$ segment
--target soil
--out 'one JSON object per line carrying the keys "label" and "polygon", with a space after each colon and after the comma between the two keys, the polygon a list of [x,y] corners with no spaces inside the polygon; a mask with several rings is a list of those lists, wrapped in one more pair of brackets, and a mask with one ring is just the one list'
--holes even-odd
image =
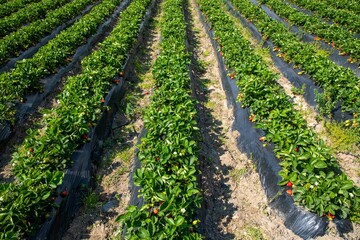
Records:
{"label": "soil", "polygon": [[[115,221],[117,216],[124,214],[130,198],[129,182],[130,170],[133,163],[135,147],[140,132],[143,126],[142,116],[142,112],[149,103],[151,93],[154,81],[152,77],[151,68],[157,56],[160,40],[160,34],[156,25],[159,17],[155,17],[155,19],[151,24],[146,33],[141,46],[136,52],[133,65],[129,71],[127,81],[128,85],[125,100],[121,103],[122,109],[114,119],[112,135],[105,143],[99,166],[95,167],[94,174],[96,177],[93,190],[94,196],[98,196],[93,206],[89,206],[88,201],[84,200],[84,205],[75,216],[68,230],[63,237],[63,240],[86,239],[107,239],[120,236],[121,232],[119,224]],[[113,208],[108,211],[104,211],[105,206],[114,202]]]}

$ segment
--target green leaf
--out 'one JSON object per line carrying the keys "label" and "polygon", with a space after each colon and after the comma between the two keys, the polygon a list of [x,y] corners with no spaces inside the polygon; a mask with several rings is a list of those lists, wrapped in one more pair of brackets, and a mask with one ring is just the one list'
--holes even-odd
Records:
{"label": "green leaf", "polygon": [[150,234],[148,230],[144,228],[140,228],[139,231],[139,237],[141,237],[143,239],[148,239],[150,238]]}
{"label": "green leaf", "polygon": [[341,185],[341,189],[347,190],[353,188],[354,185],[353,184],[351,181],[347,181]]}
{"label": "green leaf", "polygon": [[327,165],[324,161],[320,160],[319,160],[315,162],[313,166],[316,168],[320,168],[318,169],[322,168],[326,168],[327,166]]}
{"label": "green leaf", "polygon": [[48,192],[42,196],[42,200],[45,200],[49,198],[51,194],[51,192]]}
{"label": "green leaf", "polygon": [[180,216],[179,215],[176,219],[176,226],[181,226],[185,221],[184,217]]}

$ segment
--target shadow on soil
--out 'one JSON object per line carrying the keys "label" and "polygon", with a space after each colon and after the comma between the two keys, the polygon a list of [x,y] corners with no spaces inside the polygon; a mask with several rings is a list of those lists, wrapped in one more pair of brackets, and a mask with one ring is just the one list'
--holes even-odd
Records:
{"label": "shadow on soil", "polygon": [[232,169],[228,166],[222,164],[220,156],[224,154],[223,143],[224,136],[222,132],[222,122],[212,117],[212,110],[206,106],[210,102],[209,95],[212,89],[209,88],[210,80],[204,78],[206,70],[202,61],[196,53],[196,49],[200,47],[200,43],[197,31],[194,25],[194,20],[189,10],[189,5],[185,4],[185,17],[188,24],[188,31],[187,31],[192,63],[191,70],[193,79],[193,83],[194,96],[197,100],[198,124],[201,136],[199,141],[200,151],[199,157],[200,165],[199,187],[203,192],[203,201],[199,216],[201,221],[199,231],[207,239],[221,240],[222,239],[235,239],[235,235],[224,231],[228,225],[237,209],[234,204],[230,203],[231,195],[231,190],[227,183],[229,182],[229,178],[226,177]]}

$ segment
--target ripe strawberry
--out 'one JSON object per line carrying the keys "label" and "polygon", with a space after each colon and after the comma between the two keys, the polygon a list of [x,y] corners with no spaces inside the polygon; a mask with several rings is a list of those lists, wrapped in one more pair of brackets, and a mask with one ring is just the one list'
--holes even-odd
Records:
{"label": "ripe strawberry", "polygon": [[147,95],[150,93],[147,91],[144,93]]}
{"label": "ripe strawberry", "polygon": [[292,190],[290,189],[285,191],[287,192],[286,193],[290,195],[292,195]]}
{"label": "ripe strawberry", "polygon": [[351,63],[354,63],[356,61],[351,57],[351,55],[347,61]]}
{"label": "ripe strawberry", "polygon": [[62,197],[67,197],[69,194],[69,192],[65,190],[61,192],[60,195]]}
{"label": "ripe strawberry", "polygon": [[290,180],[286,185],[286,186],[291,187],[293,186],[293,184]]}
{"label": "ripe strawberry", "polygon": [[116,84],[119,84],[121,80],[117,79],[116,79],[112,81]]}
{"label": "ripe strawberry", "polygon": [[295,152],[299,152],[299,148],[297,146],[294,150]]}
{"label": "ripe strawberry", "polygon": [[34,150],[31,146],[29,149],[30,152],[34,152]]}
{"label": "ripe strawberry", "polygon": [[159,212],[160,211],[156,208],[154,208],[153,212],[156,216]]}
{"label": "ripe strawberry", "polygon": [[156,161],[159,161],[161,159],[158,157],[156,157]]}
{"label": "ripe strawberry", "polygon": [[330,213],[328,213],[327,216],[329,220],[333,220],[335,217],[336,216]]}
{"label": "ripe strawberry", "polygon": [[103,97],[101,100],[101,103],[104,103],[105,101],[105,99]]}

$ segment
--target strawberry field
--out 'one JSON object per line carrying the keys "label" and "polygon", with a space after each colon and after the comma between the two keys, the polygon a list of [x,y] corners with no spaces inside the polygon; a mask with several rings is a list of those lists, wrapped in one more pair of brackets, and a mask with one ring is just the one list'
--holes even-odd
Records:
{"label": "strawberry field", "polygon": [[360,239],[360,224],[360,4],[356,1],[302,0],[5,0],[0,0],[0,239],[293,239]]}

